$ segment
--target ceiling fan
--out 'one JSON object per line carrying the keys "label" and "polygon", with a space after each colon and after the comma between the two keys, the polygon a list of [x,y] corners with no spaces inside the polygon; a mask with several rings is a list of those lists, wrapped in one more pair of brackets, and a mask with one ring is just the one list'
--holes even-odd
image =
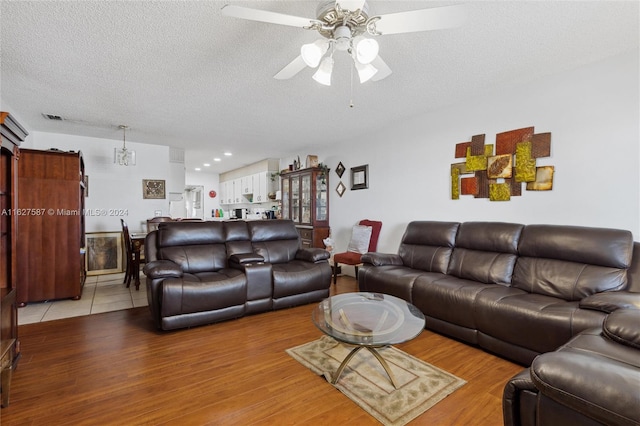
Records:
{"label": "ceiling fan", "polygon": [[370,16],[367,0],[324,0],[317,7],[315,19],[306,18],[239,6],[224,5],[221,12],[226,16],[249,20],[297,27],[318,32],[323,38],[302,46],[300,55],[275,75],[275,79],[290,79],[306,67],[318,68],[313,77],[317,82],[329,86],[334,62],[333,56],[336,51],[346,52],[352,58],[361,83],[371,80],[376,81],[383,79],[393,72],[378,54],[379,46],[375,39],[365,37],[433,30],[461,26],[465,19],[464,5],[458,5],[424,9],[380,15]]}

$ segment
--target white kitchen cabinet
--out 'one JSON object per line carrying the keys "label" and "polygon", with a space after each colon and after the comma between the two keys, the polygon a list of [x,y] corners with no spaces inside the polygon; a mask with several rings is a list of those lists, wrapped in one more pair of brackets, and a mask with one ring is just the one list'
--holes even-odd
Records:
{"label": "white kitchen cabinet", "polygon": [[232,203],[237,204],[241,203],[246,202],[246,200],[242,194],[242,178],[237,178],[232,181],[233,183],[233,199]]}
{"label": "white kitchen cabinet", "polygon": [[253,203],[263,203],[271,201],[267,195],[271,192],[275,192],[276,188],[276,182],[271,180],[271,172],[262,172],[253,175]]}
{"label": "white kitchen cabinet", "polygon": [[[254,176],[252,175],[248,175],[250,176],[245,176],[241,178],[240,177],[241,189],[241,195],[245,196],[250,195],[254,193]],[[251,197],[246,197],[249,198]]]}
{"label": "white kitchen cabinet", "polygon": [[229,181],[221,182],[220,188],[222,192],[220,202],[225,205],[234,204],[234,186],[233,181]]}

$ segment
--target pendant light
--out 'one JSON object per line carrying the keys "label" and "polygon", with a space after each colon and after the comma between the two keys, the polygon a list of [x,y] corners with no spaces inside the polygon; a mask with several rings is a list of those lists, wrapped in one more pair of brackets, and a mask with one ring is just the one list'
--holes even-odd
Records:
{"label": "pendant light", "polygon": [[128,150],[126,147],[126,131],[129,127],[125,125],[120,125],[119,127],[123,132],[123,147],[120,149],[114,147],[114,163],[123,166],[129,166],[136,165],[136,156],[134,150]]}

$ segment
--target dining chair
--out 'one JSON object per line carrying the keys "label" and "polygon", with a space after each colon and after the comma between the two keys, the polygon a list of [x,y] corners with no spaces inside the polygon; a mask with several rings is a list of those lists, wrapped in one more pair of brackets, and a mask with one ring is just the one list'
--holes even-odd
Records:
{"label": "dining chair", "polygon": [[[352,236],[346,252],[338,253],[333,256],[333,283],[337,283],[337,275],[339,268],[339,264],[342,264],[354,266],[356,280],[358,276],[358,267],[362,264],[361,259],[362,255],[368,252],[376,252],[378,240],[382,225],[382,222],[365,219],[360,221],[357,225],[352,228]],[[368,242],[362,239],[369,235]],[[362,228],[370,227],[370,232]]]}
{"label": "dining chair", "polygon": [[158,227],[159,223],[166,222],[170,222],[174,221],[174,219],[170,217],[166,216],[157,216],[155,217],[147,220],[147,232],[151,232],[158,229]]}
{"label": "dining chair", "polygon": [[128,287],[130,286],[130,283],[133,276],[132,263],[133,265],[133,251],[132,242],[128,228],[127,223],[122,219],[120,219],[122,227],[123,236],[123,240],[125,248],[126,261],[125,270],[125,275],[123,283]]}

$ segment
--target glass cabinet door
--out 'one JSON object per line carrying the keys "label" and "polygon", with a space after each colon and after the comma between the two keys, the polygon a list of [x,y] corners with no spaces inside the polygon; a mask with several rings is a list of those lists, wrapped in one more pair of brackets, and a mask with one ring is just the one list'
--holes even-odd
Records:
{"label": "glass cabinet door", "polygon": [[315,179],[316,189],[315,193],[316,201],[316,215],[315,219],[318,221],[324,221],[328,220],[328,206],[327,199],[328,197],[326,181],[324,175],[318,174]]}
{"label": "glass cabinet door", "polygon": [[281,196],[282,204],[282,210],[281,217],[284,219],[290,219],[290,215],[289,192],[290,194],[289,184],[290,182],[288,178],[282,178],[282,192]]}
{"label": "glass cabinet door", "polygon": [[299,223],[300,221],[300,177],[291,177],[291,218],[294,222]]}
{"label": "glass cabinet door", "polygon": [[311,223],[311,195],[312,197],[311,188],[311,174],[307,174],[300,177],[301,181],[301,212],[300,223]]}

